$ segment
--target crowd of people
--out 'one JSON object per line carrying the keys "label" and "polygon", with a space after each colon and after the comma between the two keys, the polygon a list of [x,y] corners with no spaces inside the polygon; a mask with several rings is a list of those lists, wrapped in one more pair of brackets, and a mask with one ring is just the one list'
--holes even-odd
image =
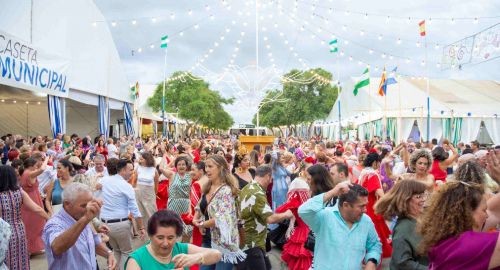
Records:
{"label": "crowd of people", "polygon": [[454,145],[445,139],[426,142],[405,141],[397,145],[388,139],[334,141],[318,138],[277,137],[271,146],[255,145],[247,147],[239,142],[237,136],[211,136],[173,141],[165,138],[109,138],[59,134],[55,139],[39,136],[32,138],[8,134],[1,137],[0,196],[0,269],[30,269],[30,256],[45,253],[49,269],[98,269],[97,255],[106,258],[108,269],[199,269],[203,270],[248,269],[272,269],[268,254],[273,245],[281,250],[281,258],[290,270],[328,269],[500,269],[500,148],[482,146],[476,141]]}

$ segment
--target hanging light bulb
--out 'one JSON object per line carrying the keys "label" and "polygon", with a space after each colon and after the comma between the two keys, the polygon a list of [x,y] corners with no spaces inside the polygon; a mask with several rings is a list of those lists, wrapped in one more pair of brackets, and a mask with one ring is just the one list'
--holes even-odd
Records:
{"label": "hanging light bulb", "polygon": [[132,25],[136,25],[137,23],[137,21],[136,20],[132,20],[131,24],[132,22]]}
{"label": "hanging light bulb", "polygon": [[378,40],[382,40],[383,39],[383,35],[381,34],[379,34],[378,39]]}
{"label": "hanging light bulb", "polygon": [[402,42],[400,38],[397,39],[397,43],[399,46]]}
{"label": "hanging light bulb", "polygon": [[111,23],[112,27],[114,27],[118,24],[114,21]]}
{"label": "hanging light bulb", "polygon": [[420,47],[420,42],[416,42],[416,47]]}
{"label": "hanging light bulb", "polygon": [[473,23],[476,24],[478,24],[478,18],[474,18],[474,19]]}
{"label": "hanging light bulb", "polygon": [[97,26],[97,22],[93,22],[92,25],[94,27],[96,27]]}
{"label": "hanging light bulb", "polygon": [[439,43],[438,45],[437,43],[435,46],[435,49],[439,49],[440,47]]}
{"label": "hanging light bulb", "polygon": [[158,19],[154,17],[151,19],[152,23],[155,23],[157,20]]}

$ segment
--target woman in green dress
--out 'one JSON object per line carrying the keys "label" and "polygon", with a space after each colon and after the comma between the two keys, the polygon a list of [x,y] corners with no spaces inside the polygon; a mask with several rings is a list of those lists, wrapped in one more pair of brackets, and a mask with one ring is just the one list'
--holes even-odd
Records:
{"label": "woman in green dress", "polygon": [[168,210],[160,210],[152,215],[148,223],[147,231],[150,238],[150,241],[132,253],[125,264],[125,270],[132,270],[145,269],[149,270],[178,269],[183,269],[187,270],[191,265],[211,265],[217,263],[221,258],[221,253],[214,249],[200,247],[185,243],[177,242],[183,231],[183,223],[180,217],[175,212]]}

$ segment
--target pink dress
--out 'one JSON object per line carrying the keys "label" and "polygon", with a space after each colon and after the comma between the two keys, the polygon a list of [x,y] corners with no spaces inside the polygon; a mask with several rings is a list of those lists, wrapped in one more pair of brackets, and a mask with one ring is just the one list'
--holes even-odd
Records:
{"label": "pink dress", "polygon": [[[493,254],[499,236],[499,232],[490,233],[467,231],[457,237],[453,237],[443,240],[429,250],[429,270],[436,270],[463,269],[472,270],[477,270],[488,269],[488,266]],[[496,269],[500,269],[498,266]]]}
{"label": "pink dress", "polygon": [[[46,221],[41,217],[32,211],[28,209],[23,205],[21,208],[21,214],[22,220],[25,225],[26,231],[26,235],[28,246],[28,251],[30,254],[42,251],[44,248],[44,244],[41,237],[44,226]],[[39,183],[37,179],[34,184],[29,184],[29,172],[26,170],[20,178],[20,182],[23,189],[36,204],[43,208],[43,205],[40,193],[39,192]]]}

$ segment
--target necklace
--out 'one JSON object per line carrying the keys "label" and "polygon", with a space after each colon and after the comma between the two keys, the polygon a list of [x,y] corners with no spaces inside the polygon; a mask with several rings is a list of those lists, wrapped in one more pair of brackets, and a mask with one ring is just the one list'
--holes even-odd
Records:
{"label": "necklace", "polygon": [[155,252],[151,246],[151,244],[148,244],[147,248],[151,255],[158,261],[162,263],[169,264],[170,264],[172,260],[172,256],[173,248],[170,252],[169,255],[165,256],[161,256],[155,253]]}

